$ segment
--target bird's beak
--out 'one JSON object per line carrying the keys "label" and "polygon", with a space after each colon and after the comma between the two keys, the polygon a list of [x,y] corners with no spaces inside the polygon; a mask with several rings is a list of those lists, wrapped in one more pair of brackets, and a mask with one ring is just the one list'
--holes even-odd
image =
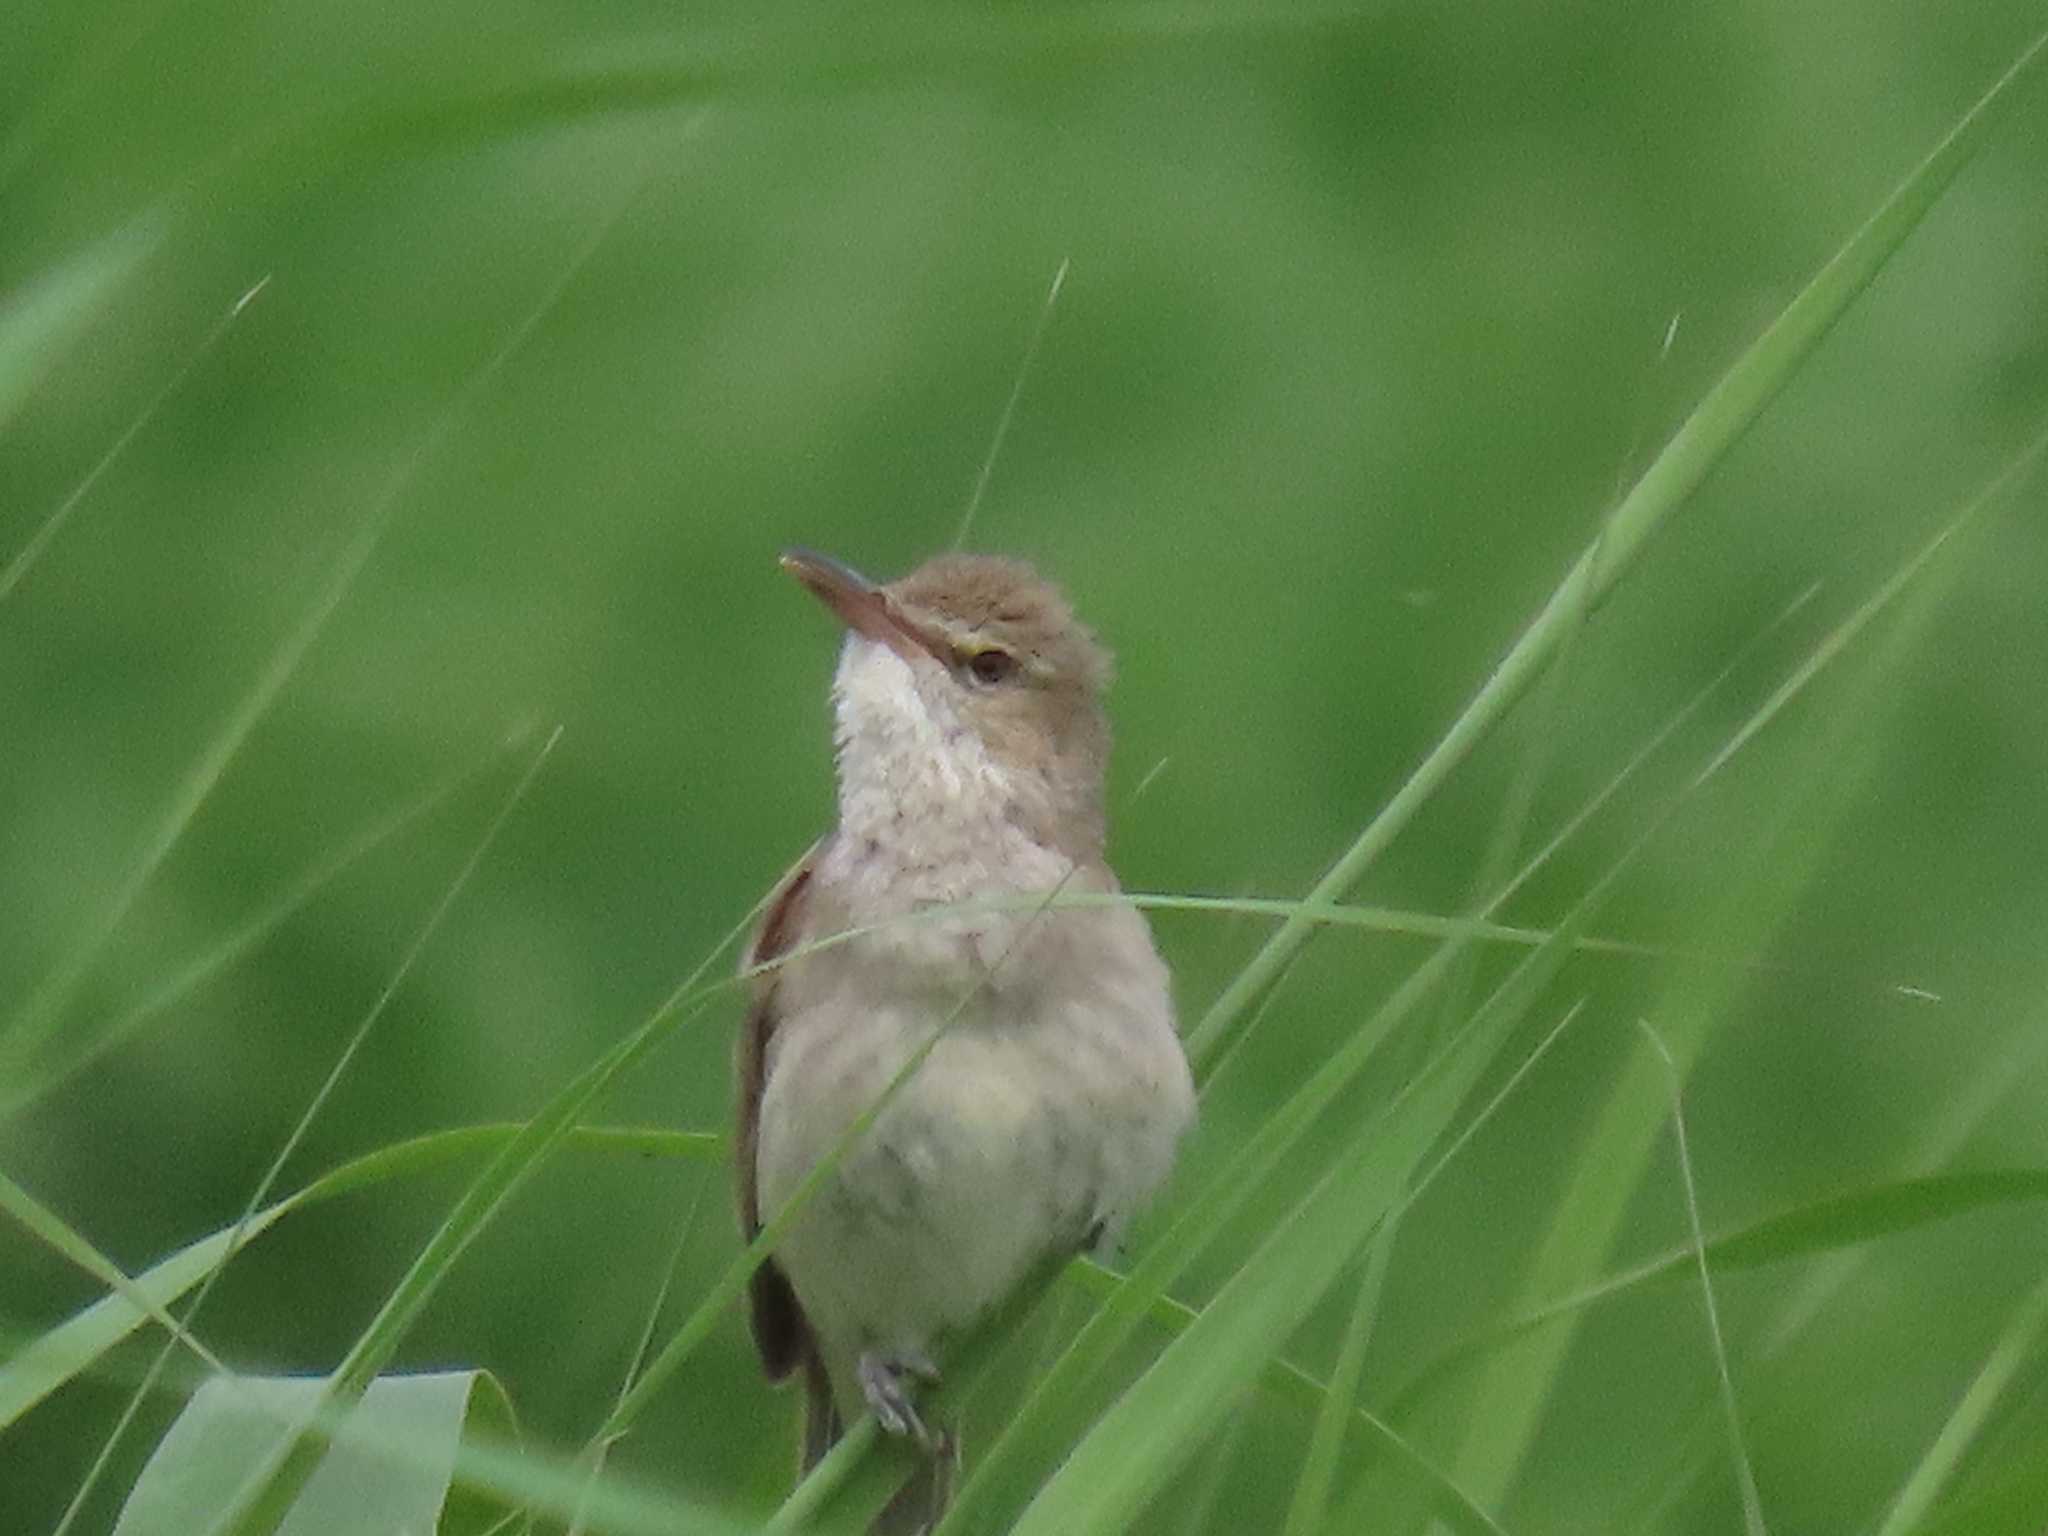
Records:
{"label": "bird's beak", "polygon": [[840,561],[811,550],[798,548],[785,551],[780,558],[780,566],[804,585],[839,617],[849,630],[887,646],[908,662],[930,656],[949,666],[952,662],[952,650],[943,638],[906,615],[887,591]]}

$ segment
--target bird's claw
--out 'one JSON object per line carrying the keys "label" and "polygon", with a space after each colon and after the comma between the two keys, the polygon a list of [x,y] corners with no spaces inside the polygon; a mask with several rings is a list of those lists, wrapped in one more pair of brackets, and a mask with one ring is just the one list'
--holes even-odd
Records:
{"label": "bird's claw", "polygon": [[935,1453],[941,1444],[920,1418],[912,1400],[911,1381],[937,1383],[941,1376],[935,1364],[922,1352],[901,1352],[885,1355],[870,1351],[862,1354],[857,1361],[857,1376],[866,1404],[884,1430],[895,1435],[909,1435],[926,1453]]}

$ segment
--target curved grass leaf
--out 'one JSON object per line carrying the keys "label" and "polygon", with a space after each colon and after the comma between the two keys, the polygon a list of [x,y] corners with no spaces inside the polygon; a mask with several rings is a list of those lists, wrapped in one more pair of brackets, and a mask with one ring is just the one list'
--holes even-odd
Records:
{"label": "curved grass leaf", "polygon": [[[1259,1130],[1145,1254],[1047,1372],[1042,1374],[1006,1430],[973,1469],[940,1528],[941,1536],[954,1536],[1024,1504],[1041,1469],[1053,1465],[1085,1424],[1091,1400],[1087,1385],[1106,1360],[1125,1343],[1174,1279],[1256,1192],[1347,1085],[1355,1081],[1393,1030],[1450,974],[1462,945],[1473,938],[1469,929],[1453,936],[1403,981],[1376,1011]],[[1402,1093],[1393,1108],[1474,1040],[1500,1041],[1565,962],[1604,895],[1662,822],[1644,834],[1513,971],[1461,1033]],[[1485,1061],[1486,1051],[1464,1055],[1459,1074],[1468,1084]]]}
{"label": "curved grass leaf", "polygon": [[[1437,1466],[1382,1417],[1352,1402],[1347,1409],[1350,1429],[1365,1436],[1406,1471],[1427,1494],[1440,1521],[1462,1536],[1500,1536],[1500,1527]],[[1332,1387],[1289,1360],[1277,1357],[1266,1365],[1259,1387],[1278,1401],[1288,1403],[1313,1419],[1320,1419],[1330,1402]],[[1123,1282],[1123,1276],[1088,1259],[1078,1259],[1066,1267],[1064,1278],[1099,1299],[1107,1299]],[[1147,1319],[1172,1337],[1185,1332],[1200,1314],[1173,1298],[1160,1297],[1148,1308]]]}
{"label": "curved grass leaf", "polygon": [[[1906,1181],[1933,1178],[1953,1161],[1999,1102],[2023,1091],[2033,1069],[2048,1057],[2048,1033],[2029,1019],[2012,1029],[2007,1049],[1994,1051],[1982,1064],[1965,1090],[1921,1128],[1913,1149],[1902,1161]],[[1804,1266],[1745,1357],[1751,1373],[1779,1359],[1877,1252],[1869,1242],[1830,1250]],[[1666,1513],[1688,1499],[1707,1467],[1711,1444],[1711,1410],[1702,1404],[1661,1464],[1644,1470],[1635,1496],[1621,1506],[1615,1523],[1631,1529],[1653,1529],[1663,1523]]]}
{"label": "curved grass leaf", "polygon": [[224,1369],[219,1360],[164,1309],[163,1305],[137,1284],[85,1236],[6,1175],[0,1173],[0,1207],[43,1244],[89,1274],[151,1318],[206,1364],[216,1369]]}
{"label": "curved grass leaf", "polygon": [[[1033,1467],[1051,1466],[1085,1417],[1084,1384],[1186,1262],[1264,1181],[1282,1154],[1370,1057],[1387,1031],[1449,972],[1459,949],[1453,940],[1410,975],[1361,1031],[1338,1049],[1301,1090],[1260,1128],[1245,1149],[1144,1256],[1117,1294],[1087,1323],[1058,1362],[1037,1383],[1007,1431],[989,1448],[940,1528],[944,1536],[969,1529],[1027,1494]],[[1850,615],[1832,629],[1705,765],[1659,812],[1480,1010],[1459,1039],[1490,1033],[1501,1039],[1540,989],[1548,984],[1616,881],[1689,799],[1782,714],[1929,565],[1951,538],[2014,481],[2048,441],[2046,434]],[[1459,1487],[1474,1491],[1464,1476],[1453,1474]]]}
{"label": "curved grass leaf", "polygon": [[[431,1171],[463,1159],[503,1150],[523,1128],[517,1123],[472,1126],[413,1138],[351,1160],[253,1215],[240,1229],[228,1226],[194,1242],[132,1278],[136,1296],[113,1293],[85,1308],[64,1323],[26,1340],[0,1364],[0,1431],[66,1383],[86,1373],[112,1349],[288,1213],[340,1196]],[[723,1158],[725,1139],[717,1135],[621,1127],[582,1127],[571,1133],[570,1144],[649,1157]]]}
{"label": "curved grass leaf", "polygon": [[[1887,679],[1926,627],[1943,589],[1919,591],[1893,633],[1865,665],[1845,699],[1835,703],[1817,740],[1804,745],[1785,775],[1776,824],[1757,835],[1751,876],[1724,893],[1711,950],[1761,950],[1813,874],[1872,754]],[[1522,1291],[1525,1307],[1574,1287],[1600,1267],[1664,1122],[1653,1070],[1638,1057],[1629,1060],[1581,1140],[1582,1150],[1556,1200],[1561,1213],[1535,1251]],[[1524,1342],[1493,1359],[1473,1391],[1487,1415],[1469,1425],[1456,1466],[1459,1480],[1486,1501],[1502,1499],[1520,1468],[1573,1332],[1570,1326]],[[1732,734],[1702,771],[1702,781],[1744,750],[1766,723],[1948,552],[1962,533],[2031,471],[2048,444],[2044,430],[1833,631],[1760,710]],[[1651,1014],[1682,1073],[1688,1071],[1735,995],[1737,978],[1696,966],[1680,968]]]}
{"label": "curved grass leaf", "polygon": [[[499,1434],[510,1421],[510,1407],[496,1381],[483,1371],[467,1371],[385,1377],[375,1382],[333,1435],[330,1450],[293,1509],[286,1528],[291,1536],[388,1536],[394,1532],[441,1532],[454,1483],[458,1449],[472,1413]],[[216,1376],[194,1394],[153,1453],[120,1512],[113,1536],[183,1536],[210,1525],[269,1447],[295,1430],[320,1399],[320,1378]],[[406,1444],[414,1454],[399,1459],[379,1452],[380,1442]],[[473,1504],[459,1523],[462,1529],[477,1529]]]}
{"label": "curved grass leaf", "polygon": [[1416,1170],[1499,1043],[1487,1029],[1473,1028],[1436,1059],[1379,1123],[1352,1138],[1344,1154],[1183,1334],[1091,1430],[1012,1527],[1016,1536],[1125,1530],[1164,1480],[1200,1447],[1236,1398],[1280,1348],[1407,1189]]}
{"label": "curved grass leaf", "polygon": [[[1793,1207],[1706,1240],[1706,1258],[1716,1270],[1741,1270],[1828,1254],[1991,1209],[2048,1202],[2048,1170],[2021,1169],[1910,1178],[1881,1184]],[[1393,1417],[1404,1420],[1451,1376],[1516,1339],[1602,1303],[1687,1274],[1696,1262],[1693,1249],[1681,1246],[1456,1342],[1424,1366],[1393,1398]]]}
{"label": "curved grass leaf", "polygon": [[[286,1536],[363,1536],[398,1531],[473,1536],[527,1529],[518,1511],[535,1511],[565,1525],[583,1516],[589,1527],[619,1536],[741,1536],[748,1525],[725,1510],[615,1472],[593,1484],[583,1461],[543,1447],[517,1445],[511,1404],[490,1374],[472,1371],[438,1375],[379,1377],[359,1403],[344,1408],[322,1403],[322,1378],[225,1378],[200,1389],[225,1397],[226,1423],[195,1420],[189,1408],[173,1429],[205,1428],[223,1443],[197,1454],[182,1452],[163,1469],[202,1488],[159,1487],[141,1504],[141,1485],[131,1494],[120,1536],[129,1536],[131,1520],[150,1520],[138,1530],[186,1533],[207,1526],[250,1466],[310,1420],[343,1451],[326,1459],[286,1523]],[[399,1512],[387,1496],[386,1483],[412,1484],[420,1492]],[[419,1523],[438,1497],[439,1521]],[[367,1525],[354,1516],[360,1506],[378,1517]]]}
{"label": "curved grass leaf", "polygon": [[1916,1463],[1877,1532],[1877,1536],[1906,1536],[1921,1525],[1943,1487],[1953,1478],[1961,1460],[1983,1428],[1991,1412],[2028,1357],[2035,1352],[2040,1335],[2048,1324],[2048,1278],[2044,1278],[2019,1304],[1982,1368],[1920,1461]]}
{"label": "curved grass leaf", "polygon": [[[1686,500],[1763,410],[1897,249],[1985,139],[2048,52],[2048,31],[2041,34],[1716,383],[1630,491],[1532,623],[1417,769],[1309,893],[1311,904],[1339,901],[1463,761],[1530,689],[1576,627],[1576,615],[1601,601],[1641,553],[1652,533]],[[1215,1059],[1240,1016],[1316,931],[1311,919],[1288,918],[1217,999],[1188,1036],[1199,1065]]]}

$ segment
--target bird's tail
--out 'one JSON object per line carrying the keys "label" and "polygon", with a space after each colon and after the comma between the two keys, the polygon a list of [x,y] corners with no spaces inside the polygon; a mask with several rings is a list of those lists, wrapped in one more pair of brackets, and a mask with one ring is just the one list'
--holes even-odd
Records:
{"label": "bird's tail", "polygon": [[950,1436],[929,1458],[921,1459],[917,1470],[892,1499],[870,1528],[870,1536],[922,1536],[936,1527],[950,1502],[958,1466],[958,1441]]}
{"label": "bird's tail", "polygon": [[806,1351],[803,1362],[805,1403],[801,1449],[801,1475],[807,1476],[825,1456],[843,1433],[843,1424],[836,1406],[823,1362],[817,1350],[813,1348]]}
{"label": "bird's tail", "polygon": [[[957,1438],[949,1435],[943,1447],[921,1465],[872,1524],[869,1536],[919,1536],[935,1527],[950,1501],[959,1462]],[[802,1446],[802,1471],[807,1475],[822,1460],[843,1433],[844,1426],[821,1359],[815,1350],[808,1352],[804,1364],[805,1409]]]}

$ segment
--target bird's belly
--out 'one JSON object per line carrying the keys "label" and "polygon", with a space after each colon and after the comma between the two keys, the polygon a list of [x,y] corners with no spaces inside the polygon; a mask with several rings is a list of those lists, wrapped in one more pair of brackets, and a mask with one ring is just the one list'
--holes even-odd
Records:
{"label": "bird's belly", "polygon": [[[1080,1247],[1097,1221],[1127,1213],[1163,1175],[1182,1120],[1115,1040],[1077,1018],[1008,1028],[966,1019],[949,1028],[808,1207],[778,1251],[814,1325],[836,1351],[925,1349],[1002,1299],[1044,1256]],[[834,1029],[805,1029],[802,1018],[788,1020],[761,1104],[759,1167],[764,1217],[776,1210],[858,1115],[877,1098],[940,1021],[922,1009],[885,1007]]]}

